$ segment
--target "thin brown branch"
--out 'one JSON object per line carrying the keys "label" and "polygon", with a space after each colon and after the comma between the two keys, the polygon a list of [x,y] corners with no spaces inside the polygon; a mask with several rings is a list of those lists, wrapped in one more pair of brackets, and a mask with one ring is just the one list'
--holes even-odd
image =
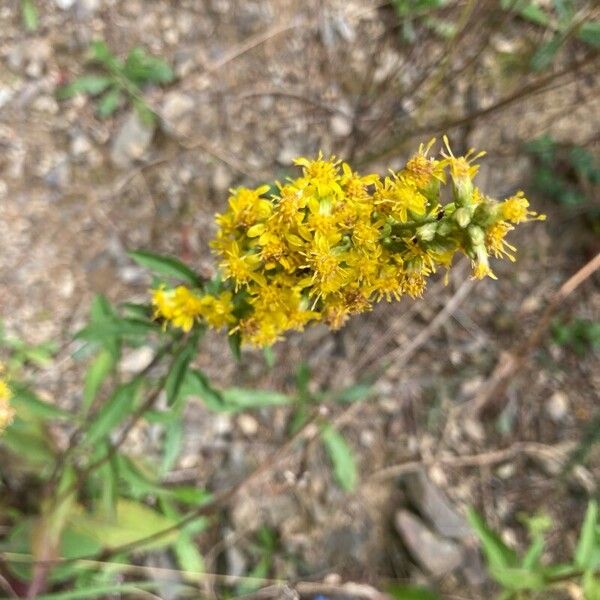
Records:
{"label": "thin brown branch", "polygon": [[566,460],[569,451],[575,445],[570,442],[559,447],[546,445],[534,442],[516,442],[506,448],[472,455],[456,456],[441,456],[428,460],[415,459],[383,468],[373,473],[369,479],[379,481],[391,479],[435,465],[458,468],[465,467],[476,467],[487,466],[507,461],[521,454],[529,455],[557,460]]}
{"label": "thin brown branch", "polygon": [[[553,295],[539,319],[535,328],[529,336],[510,350],[503,353],[487,381],[474,399],[468,403],[468,408],[481,414],[490,409],[492,404],[504,395],[511,379],[527,366],[527,358],[541,342],[549,326],[552,317],[562,304],[574,291],[594,274],[600,267],[600,252],[582,267],[561,286]],[[496,406],[494,413],[500,407]]]}

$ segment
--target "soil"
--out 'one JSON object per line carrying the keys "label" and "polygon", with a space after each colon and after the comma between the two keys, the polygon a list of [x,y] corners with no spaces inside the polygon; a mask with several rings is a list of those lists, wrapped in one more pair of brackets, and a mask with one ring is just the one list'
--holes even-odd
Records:
{"label": "soil", "polygon": [[[84,361],[71,337],[85,323],[93,295],[103,293],[113,302],[145,298],[151,278],[127,257],[127,250],[143,248],[176,255],[205,275],[216,268],[208,244],[214,230],[213,215],[225,206],[228,188],[287,177],[293,157],[323,152],[353,157],[362,169],[382,172],[401,163],[440,124],[489,107],[540,77],[503,70],[501,58],[524,45],[522,23],[505,23],[479,51],[482,33],[471,27],[454,46],[417,25],[415,42],[405,42],[393,24],[394,12],[356,0],[296,3],[290,0],[230,1],[57,0],[38,3],[39,23],[35,33],[23,30],[17,1],[0,6],[0,232],[0,315],[7,331],[33,344],[53,340],[58,346],[57,362],[36,371],[36,388],[48,400],[67,407],[79,402]],[[460,515],[473,505],[512,543],[522,548],[527,540],[519,515],[545,512],[554,517],[550,548],[558,559],[571,553],[588,496],[597,490],[600,456],[594,447],[583,464],[562,477],[559,463],[578,442],[598,409],[600,382],[597,350],[580,355],[546,336],[511,381],[496,414],[479,419],[468,408],[503,354],[529,335],[556,288],[598,251],[598,240],[585,222],[531,190],[531,165],[521,145],[545,133],[564,143],[584,144],[599,158],[600,93],[597,60],[546,85],[542,91],[446,130],[457,145],[488,149],[479,185],[498,197],[525,188],[535,209],[548,214],[548,221],[520,226],[511,240],[519,249],[517,263],[494,264],[498,281],[469,282],[468,265],[458,265],[445,286],[441,273],[421,300],[378,305],[372,313],[354,319],[336,336],[320,326],[276,344],[272,369],[260,352],[245,350],[240,365],[231,356],[223,336],[210,333],[196,362],[221,386],[242,385],[292,392],[298,364],[308,364],[314,389],[342,388],[375,373],[371,398],[352,407],[332,406],[331,419],[345,415],[339,427],[356,454],[361,482],[353,494],[338,488],[320,444],[313,443],[239,498],[219,527],[198,540],[210,571],[233,569],[225,551],[234,547],[250,569],[255,558],[251,548],[261,524],[278,532],[277,577],[315,579],[331,574],[381,587],[389,580],[425,580],[394,529],[394,514],[409,505],[402,477],[375,477],[380,469],[417,460]],[[120,57],[139,44],[174,65],[175,83],[146,90],[148,105],[160,115],[151,140],[133,157],[116,156],[115,144],[132,112],[127,106],[103,121],[88,96],[59,102],[54,95],[60,85],[89,70],[85,62],[90,41],[100,38]],[[285,440],[291,409],[266,409],[242,416],[214,415],[196,401],[187,408],[188,436],[171,480],[195,482],[212,489],[230,484],[274,452]],[[560,308],[557,319],[585,318],[598,322],[600,298],[597,275],[585,283]],[[442,575],[440,588],[470,598],[481,598],[490,582],[465,585],[464,572]],[[133,434],[130,452],[144,455],[157,451],[151,425],[143,424]],[[450,57],[441,86],[418,85],[420,76],[444,53]],[[486,454],[524,442],[536,444],[539,452],[518,452],[509,459],[487,461]],[[554,68],[556,73],[584,56],[586,50],[575,44]],[[484,455],[480,464],[454,465],[447,457]],[[455,295],[463,296],[449,315],[434,321]],[[233,541],[222,543],[227,528]]]}

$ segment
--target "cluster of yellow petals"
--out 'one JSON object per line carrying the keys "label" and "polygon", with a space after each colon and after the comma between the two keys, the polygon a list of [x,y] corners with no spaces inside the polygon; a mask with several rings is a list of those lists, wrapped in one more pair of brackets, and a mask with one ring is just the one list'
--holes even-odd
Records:
{"label": "cluster of yellow petals", "polygon": [[218,295],[204,294],[200,295],[195,293],[184,286],[180,286],[167,290],[163,287],[153,291],[152,302],[156,318],[161,318],[186,332],[190,331],[198,319],[203,319],[212,327],[217,329],[234,322],[232,299],[233,295],[231,291],[224,291]]}
{"label": "cluster of yellow petals", "polygon": [[2,377],[2,365],[0,365],[0,432],[1,434],[12,421],[14,416],[14,411],[10,404],[11,392],[7,382]]}
{"label": "cluster of yellow petals", "polygon": [[269,346],[289,330],[301,330],[310,322],[322,322],[334,329],[341,327],[351,315],[368,311],[376,301],[422,296],[428,278],[439,267],[449,268],[457,251],[471,257],[474,278],[494,277],[487,256],[514,259],[514,249],[504,238],[516,223],[542,217],[530,210],[522,191],[500,203],[488,197],[473,184],[483,153],[455,157],[445,139],[447,151],[436,158],[428,156],[434,140],[426,146],[422,145],[402,170],[384,177],[374,174],[362,176],[334,157],[298,158],[294,163],[302,169],[301,176],[272,186],[264,185],[254,189],[242,188],[232,190],[227,211],[216,217],[218,232],[211,246],[219,257],[223,280],[219,295],[195,292],[181,286],[171,290],[155,289],[153,299],[156,315],[187,331],[201,318],[213,327],[228,327],[230,333],[240,333],[243,342],[259,346]]}

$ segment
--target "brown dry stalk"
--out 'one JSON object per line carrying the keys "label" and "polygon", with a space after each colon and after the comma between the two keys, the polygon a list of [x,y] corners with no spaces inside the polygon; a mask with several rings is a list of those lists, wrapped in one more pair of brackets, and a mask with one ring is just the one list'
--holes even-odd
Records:
{"label": "brown dry stalk", "polygon": [[[468,410],[474,410],[478,415],[490,410],[493,404],[499,404],[499,398],[503,396],[510,382],[527,364],[527,358],[535,348],[539,346],[548,328],[551,318],[565,300],[571,294],[600,268],[600,252],[572,276],[554,293],[531,334],[524,340],[509,350],[502,353],[495,368],[481,390],[473,400],[468,403]],[[494,406],[494,412],[498,411],[499,406]]]}
{"label": "brown dry stalk", "polygon": [[394,478],[435,465],[440,465],[446,467],[478,467],[487,466],[503,462],[522,454],[553,459],[559,461],[566,460],[568,452],[575,446],[570,442],[559,447],[546,445],[535,442],[515,442],[509,447],[473,455],[444,456],[436,457],[431,460],[410,460],[383,468],[372,474],[370,480],[380,481]]}

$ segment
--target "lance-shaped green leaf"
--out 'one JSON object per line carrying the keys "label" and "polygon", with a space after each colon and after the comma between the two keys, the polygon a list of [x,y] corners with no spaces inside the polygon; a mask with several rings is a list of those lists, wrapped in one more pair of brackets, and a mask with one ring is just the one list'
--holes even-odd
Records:
{"label": "lance-shaped green leaf", "polygon": [[599,513],[597,500],[591,500],[588,505],[579,538],[575,553],[575,562],[578,567],[582,569],[595,569],[599,564],[593,564],[600,560],[600,540],[599,523],[598,519]]}
{"label": "lance-shaped green leaf", "polygon": [[167,405],[172,406],[178,398],[189,367],[189,365],[196,352],[197,336],[193,336],[185,346],[179,351],[174,360],[167,376],[165,384],[165,390],[167,397]]}
{"label": "lance-shaped green leaf", "polygon": [[65,100],[73,97],[79,94],[87,94],[93,96],[100,94],[108,88],[113,82],[112,78],[102,75],[94,75],[92,74],[79,77],[72,82],[60,88],[57,92],[57,98],[60,100]]}
{"label": "lance-shaped green leaf", "polygon": [[103,349],[98,354],[93,360],[87,370],[84,383],[83,400],[82,408],[86,412],[91,406],[95,398],[103,383],[112,371],[115,365],[115,356],[109,350]]}
{"label": "lance-shaped green leaf", "polygon": [[146,251],[132,251],[128,253],[135,262],[155,273],[188,283],[193,286],[200,286],[202,282],[197,274],[180,260],[171,256],[165,256]]}
{"label": "lance-shaped green leaf", "polygon": [[20,416],[27,419],[38,418],[43,420],[56,419],[73,419],[73,414],[50,403],[42,400],[30,389],[22,385],[12,383],[11,388],[13,395],[11,402]]}
{"label": "lance-shaped green leaf", "polygon": [[485,522],[482,516],[477,513],[474,509],[469,509],[467,515],[468,521],[480,540],[487,560],[490,567],[503,568],[516,568],[518,565],[518,558],[514,550],[508,547],[500,538]]}
{"label": "lance-shaped green leaf", "polygon": [[333,466],[335,478],[342,488],[349,491],[355,489],[358,479],[357,470],[353,452],[342,435],[335,429],[331,425],[327,424],[321,431],[321,438],[325,448]]}
{"label": "lance-shaped green leaf", "polygon": [[[117,502],[114,519],[100,512],[88,513],[82,506],[72,511],[68,518],[68,522],[71,528],[93,538],[107,548],[112,548],[136,542],[175,525],[175,520],[170,519],[151,508],[141,503],[131,500],[121,499]],[[177,530],[143,545],[144,549],[164,547],[170,545],[177,537]]]}
{"label": "lance-shaped green leaf", "polygon": [[112,430],[131,414],[140,386],[140,380],[134,381],[120,386],[102,407],[89,427],[85,437],[85,440],[88,445],[92,446],[104,437],[108,435]]}

